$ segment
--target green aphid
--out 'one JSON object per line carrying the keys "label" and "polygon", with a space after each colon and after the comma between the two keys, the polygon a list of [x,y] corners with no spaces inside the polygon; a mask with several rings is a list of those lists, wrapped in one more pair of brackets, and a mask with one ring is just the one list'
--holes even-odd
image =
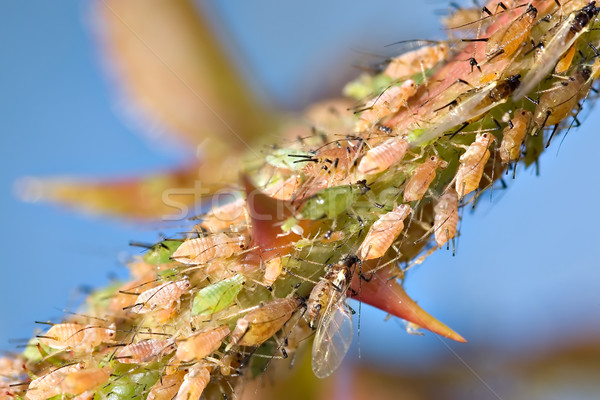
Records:
{"label": "green aphid", "polygon": [[182,243],[181,241],[171,240],[165,240],[155,245],[143,256],[143,260],[147,263],[155,265],[163,264],[171,262],[170,257],[177,249]]}
{"label": "green aphid", "polygon": [[139,398],[142,399],[146,397],[140,395],[146,393],[158,381],[159,377],[158,370],[149,369],[140,369],[114,377],[112,381],[107,385],[102,387],[101,392],[101,398],[105,398],[109,400],[126,400]]}
{"label": "green aphid", "polygon": [[373,97],[375,93],[380,93],[387,88],[393,83],[392,79],[387,75],[381,74],[374,76],[363,74],[360,77],[346,85],[343,90],[343,94],[348,97],[358,100],[364,100],[368,98]]}
{"label": "green aphid", "polygon": [[290,232],[294,227],[298,225],[298,219],[291,217],[292,218],[288,218],[281,226],[281,230],[284,232]]}
{"label": "green aphid", "polygon": [[353,204],[360,193],[359,189],[351,186],[338,186],[323,190],[310,198],[306,203],[301,212],[301,218],[314,220],[326,217],[329,218],[334,218],[344,212]]}
{"label": "green aphid", "polygon": [[299,170],[303,168],[305,164],[297,161],[304,161],[307,157],[310,158],[309,154],[307,152],[295,149],[275,149],[271,154],[267,155],[265,159],[267,163],[277,168],[292,170]]}
{"label": "green aphid", "polygon": [[37,362],[41,361],[44,356],[40,351],[38,347],[39,342],[37,338],[33,336],[28,342],[22,355],[25,359],[33,363],[37,363]]}
{"label": "green aphid", "polygon": [[242,289],[246,279],[241,275],[235,275],[235,276],[208,286],[200,290],[194,297],[192,309],[192,315],[209,315],[220,311],[228,307],[235,299]]}

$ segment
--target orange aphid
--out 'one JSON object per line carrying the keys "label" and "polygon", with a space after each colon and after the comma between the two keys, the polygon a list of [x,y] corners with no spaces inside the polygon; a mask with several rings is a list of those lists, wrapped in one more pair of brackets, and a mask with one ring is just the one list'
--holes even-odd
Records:
{"label": "orange aphid", "polygon": [[431,68],[448,56],[448,45],[445,43],[440,43],[432,46],[426,46],[403,54],[392,59],[383,73],[394,79],[398,79],[416,74],[421,73]]}
{"label": "orange aphid", "polygon": [[137,299],[135,305],[130,309],[134,312],[139,313],[146,313],[160,309],[170,309],[174,304],[180,300],[181,296],[187,293],[191,285],[189,279],[186,278],[181,280],[168,282],[154,288],[149,289],[140,294]]}
{"label": "orange aphid", "polygon": [[176,372],[161,377],[157,383],[153,385],[148,394],[146,400],[171,400],[177,393],[182,383],[184,378],[185,372],[181,371],[176,371]]}
{"label": "orange aphid", "polygon": [[125,346],[117,352],[115,358],[122,363],[140,363],[150,361],[155,358],[170,353],[175,350],[175,344],[173,340],[169,339],[160,340],[156,339],[152,339],[130,344]]}
{"label": "orange aphid", "polygon": [[493,33],[487,41],[486,50],[486,56],[490,57],[489,62],[494,62],[511,57],[514,54],[520,49],[528,37],[537,15],[537,9],[530,5],[524,13],[506,26]]}
{"label": "orange aphid", "polygon": [[218,233],[204,237],[186,240],[173,254],[172,258],[179,262],[186,264],[203,264],[211,260],[219,258],[228,258],[246,247],[247,238],[243,235],[230,236],[223,233]]}
{"label": "orange aphid", "polygon": [[248,223],[248,212],[245,199],[241,198],[234,201],[212,209],[203,219],[200,226],[212,232],[228,230],[242,226]]}
{"label": "orange aphid", "polygon": [[200,360],[211,354],[221,346],[222,341],[230,332],[228,326],[224,325],[204,332],[197,333],[180,342],[179,342],[175,357],[178,361],[185,361]]}
{"label": "orange aphid", "polygon": [[77,350],[92,350],[97,346],[103,343],[109,343],[114,337],[116,332],[114,328],[104,328],[99,326],[89,325],[83,325],[75,323],[62,323],[53,325],[45,334],[40,336],[39,340],[42,344],[55,349],[62,349],[71,348]]}
{"label": "orange aphid", "polygon": [[102,384],[107,382],[112,370],[108,368],[94,368],[88,369],[75,370],[68,373],[58,385],[61,393],[77,395],[97,387]]}
{"label": "orange aphid", "polygon": [[576,52],[576,48],[575,44],[571,46],[571,47],[559,61],[556,66],[555,69],[555,73],[559,74],[563,73],[567,71],[571,65],[573,59]]}
{"label": "orange aphid", "polygon": [[298,308],[301,303],[300,299],[296,298],[284,298],[277,299],[260,306],[238,320],[235,328],[231,335],[232,344],[243,346],[256,346],[261,344],[272,336],[283,327],[283,326],[291,317],[294,311]]}
{"label": "orange aphid", "polygon": [[383,215],[372,225],[370,229],[358,250],[358,254],[363,261],[382,257],[400,234],[404,228],[404,220],[412,210],[408,204],[404,204],[394,207],[393,210]]}
{"label": "orange aphid", "polygon": [[358,172],[364,174],[374,174],[382,172],[386,170],[391,166],[400,161],[406,153],[409,147],[409,143],[403,138],[399,137],[395,137],[385,141],[381,144],[368,150],[361,160],[358,166]]}
{"label": "orange aphid", "polygon": [[532,117],[532,113],[530,111],[523,109],[519,109],[515,111],[513,116],[509,122],[509,125],[504,129],[499,151],[501,160],[504,164],[513,160],[517,160],[520,156],[521,152],[521,146],[527,133],[528,127]]}
{"label": "orange aphid", "polygon": [[198,400],[206,387],[210,381],[210,369],[200,364],[195,364],[190,368],[188,373],[184,377],[183,382],[173,400]]}
{"label": "orange aphid", "polygon": [[300,186],[300,179],[296,174],[284,180],[281,180],[275,183],[270,185],[262,191],[269,196],[279,200],[288,201],[292,200],[297,191]]}
{"label": "orange aphid", "polygon": [[438,200],[434,207],[434,234],[437,245],[441,247],[451,239],[455,237],[458,223],[458,208],[459,202],[458,195],[454,189],[449,188]]}
{"label": "orange aphid", "polygon": [[368,102],[364,110],[360,115],[360,120],[358,121],[356,131],[359,132],[368,130],[373,125],[383,118],[399,111],[401,107],[405,106],[407,102],[417,91],[417,86],[413,80],[409,79],[398,86],[393,86]]}
{"label": "orange aphid", "polygon": [[461,199],[466,195],[477,189],[482,178],[485,166],[490,156],[488,148],[492,141],[496,138],[487,132],[482,134],[477,134],[476,139],[467,149],[465,153],[461,155],[459,168],[456,174],[456,181],[455,185],[458,195]]}
{"label": "orange aphid", "polygon": [[405,202],[419,200],[422,198],[436,176],[436,169],[440,167],[444,169],[447,165],[447,163],[436,155],[430,157],[417,167],[405,186],[403,197]]}
{"label": "orange aphid", "polygon": [[265,264],[265,272],[263,281],[267,286],[271,286],[275,281],[282,273],[282,262],[281,257],[276,257],[266,261]]}
{"label": "orange aphid", "polygon": [[321,150],[311,157],[304,160],[307,163],[302,170],[306,177],[306,179],[296,195],[296,199],[302,200],[310,196],[327,187],[352,183],[352,168],[358,156],[358,152],[361,146],[349,144],[348,145],[334,148]]}
{"label": "orange aphid", "polygon": [[321,236],[320,241],[323,243],[330,243],[342,240],[346,237],[344,232],[340,230],[336,231],[331,231],[331,230],[326,232]]}
{"label": "orange aphid", "polygon": [[78,363],[59,368],[40,377],[31,381],[26,393],[26,398],[30,400],[44,400],[57,395],[61,394],[60,384],[65,378],[65,377],[74,372],[82,370],[86,366],[82,363]]}

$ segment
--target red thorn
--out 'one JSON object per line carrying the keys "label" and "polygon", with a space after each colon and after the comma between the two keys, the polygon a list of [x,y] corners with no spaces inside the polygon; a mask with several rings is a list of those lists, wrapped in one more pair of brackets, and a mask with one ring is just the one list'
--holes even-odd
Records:
{"label": "red thorn", "polygon": [[246,174],[242,178],[246,194],[246,199],[248,212],[251,219],[251,230],[252,234],[251,247],[256,247],[257,249],[251,252],[246,256],[244,261],[259,264],[261,258],[268,259],[271,254],[281,253],[281,248],[300,239],[298,235],[291,233],[284,236],[277,236],[283,233],[281,229],[281,223],[293,215],[287,203],[268,196],[261,192],[254,184]]}
{"label": "red thorn", "polygon": [[392,274],[389,268],[384,268],[376,272],[370,281],[360,281],[358,274],[354,275],[352,287],[356,294],[353,297],[398,317],[413,323],[421,327],[444,337],[460,342],[467,342],[464,338],[442,323],[429,314],[410,298]]}

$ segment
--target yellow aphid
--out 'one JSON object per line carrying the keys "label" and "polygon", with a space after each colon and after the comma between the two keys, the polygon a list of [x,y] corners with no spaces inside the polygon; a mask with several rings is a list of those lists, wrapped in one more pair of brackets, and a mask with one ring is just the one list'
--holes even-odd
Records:
{"label": "yellow aphid", "polygon": [[182,383],[184,378],[185,372],[181,371],[176,371],[176,372],[161,377],[157,383],[153,385],[148,394],[146,400],[172,400],[177,393]]}
{"label": "yellow aphid", "polygon": [[234,201],[212,209],[203,219],[200,226],[209,231],[214,232],[227,230],[241,226],[247,223],[248,219],[248,213],[245,199],[241,198]]}
{"label": "yellow aphid", "polygon": [[402,159],[406,153],[409,147],[408,142],[403,138],[399,137],[395,137],[387,140],[381,144],[368,150],[359,163],[358,168],[358,172],[362,174],[376,174],[384,171]]}
{"label": "yellow aphid", "polygon": [[75,323],[62,323],[54,325],[43,335],[39,337],[40,343],[49,347],[56,349],[64,349],[69,348],[77,350],[92,350],[97,346],[103,343],[110,343],[114,337],[116,332],[114,328],[105,328],[93,325],[83,325]]}
{"label": "yellow aphid", "polygon": [[440,43],[432,46],[425,46],[420,48],[403,54],[392,59],[383,73],[394,79],[398,79],[407,77],[424,72],[430,69],[448,56],[448,45],[445,43]]}
{"label": "yellow aphid", "polygon": [[282,273],[282,261],[281,257],[276,257],[266,261],[265,264],[265,272],[263,281],[267,286],[271,286],[275,281]]}
{"label": "yellow aphid", "polygon": [[229,236],[223,233],[218,233],[204,237],[186,240],[173,254],[172,258],[179,262],[186,264],[204,264],[211,260],[219,258],[226,258],[230,257],[246,247],[246,236],[242,235]]}
{"label": "yellow aphid", "polygon": [[179,342],[175,357],[178,361],[185,361],[200,360],[216,351],[221,345],[222,341],[230,332],[228,326],[224,325],[204,332],[197,333],[180,342]]}
{"label": "yellow aphid", "polygon": [[521,48],[528,37],[537,15],[537,9],[530,5],[524,13],[512,22],[492,34],[487,41],[486,50],[486,56],[488,56],[490,62],[493,62],[509,58]]}
{"label": "yellow aphid", "polygon": [[488,148],[492,141],[496,138],[487,132],[482,134],[477,134],[476,139],[467,149],[465,153],[461,155],[459,168],[456,174],[456,181],[455,185],[458,195],[461,199],[466,195],[477,189],[482,178],[485,166],[490,156]]}
{"label": "yellow aphid", "polygon": [[169,309],[177,302],[179,302],[181,296],[187,293],[191,285],[189,279],[185,278],[185,279],[165,283],[157,287],[149,289],[140,294],[137,299],[135,305],[130,309],[134,312],[139,313],[146,313],[161,309]]}
{"label": "yellow aphid", "polygon": [[82,370],[86,366],[82,363],[78,363],[59,368],[36,379],[30,382],[29,386],[26,393],[26,398],[29,400],[44,400],[52,397],[61,394],[60,383],[70,374]]}
{"label": "yellow aphid", "polygon": [[448,165],[444,160],[440,159],[436,154],[427,159],[420,165],[416,169],[408,181],[404,190],[403,198],[405,202],[409,202],[419,200],[423,197],[425,193],[435,178],[437,168],[444,168]]}
{"label": "yellow aphid", "polygon": [[404,204],[394,207],[393,210],[381,216],[370,228],[358,251],[359,256],[363,261],[382,257],[387,251],[402,231],[404,228],[404,220],[412,210],[408,204]]}
{"label": "yellow aphid", "polygon": [[413,80],[409,79],[398,86],[393,86],[387,89],[381,94],[368,102],[364,110],[360,115],[360,119],[357,125],[357,131],[359,132],[368,130],[373,125],[386,116],[396,113],[402,107],[406,105],[408,100],[417,92],[417,86]]}
{"label": "yellow aphid", "polygon": [[60,389],[61,393],[68,394],[77,395],[97,387],[102,384],[107,382],[112,371],[108,368],[93,368],[91,369],[82,369],[69,372],[58,385]]}
{"label": "yellow aphid", "polygon": [[151,361],[155,358],[168,354],[175,350],[175,344],[173,340],[169,339],[161,340],[151,339],[127,345],[122,348],[116,353],[115,357],[119,362],[131,364],[140,363]]}
{"label": "yellow aphid", "polygon": [[283,298],[271,301],[260,306],[238,320],[235,328],[231,335],[232,344],[243,346],[256,346],[261,344],[275,334],[291,317],[294,311],[298,308],[301,303],[298,298]]}
{"label": "yellow aphid", "polygon": [[453,188],[449,188],[438,200],[434,207],[434,234],[435,240],[438,246],[441,247],[455,237],[459,218],[458,213],[459,200],[457,192]]}
{"label": "yellow aphid", "polygon": [[532,114],[530,111],[523,109],[516,110],[507,127],[503,130],[502,139],[499,151],[501,160],[504,164],[517,159],[521,156],[521,146],[527,133]]}
{"label": "yellow aphid", "polygon": [[184,377],[184,379],[176,395],[173,400],[199,400],[204,390],[210,381],[210,370],[200,364],[195,364],[190,368],[188,373]]}

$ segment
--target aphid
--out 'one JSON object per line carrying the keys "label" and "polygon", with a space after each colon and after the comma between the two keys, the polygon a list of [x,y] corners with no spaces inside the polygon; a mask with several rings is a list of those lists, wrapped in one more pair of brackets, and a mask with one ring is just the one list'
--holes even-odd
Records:
{"label": "aphid", "polygon": [[232,277],[207,286],[199,291],[194,297],[192,308],[192,315],[208,315],[216,313],[231,305],[239,293],[241,291],[246,280],[243,275],[236,275]]}
{"label": "aphid", "polygon": [[462,126],[459,130],[485,116],[487,112],[498,105],[506,102],[508,98],[520,84],[520,75],[516,74],[502,80],[495,81],[480,89],[472,89],[458,96],[455,100],[441,108],[438,111],[448,107],[448,111],[441,114],[431,129],[426,129],[424,132],[413,138],[409,137],[411,145],[419,145],[439,137],[452,128],[462,124]]}
{"label": "aphid", "polygon": [[566,80],[561,80],[553,87],[544,92],[541,96],[534,112],[533,121],[534,125],[540,129],[546,126],[558,124],[569,115],[582,96],[587,93],[592,81],[591,77],[598,73],[594,68],[594,72],[587,65],[579,68]]}
{"label": "aphid", "polygon": [[529,124],[533,115],[530,111],[523,109],[516,110],[507,127],[503,130],[502,139],[499,151],[501,160],[504,164],[517,159],[521,156],[521,146],[527,133]]}
{"label": "aphid", "polygon": [[276,279],[281,275],[282,271],[282,261],[281,257],[275,257],[265,262],[265,271],[263,281],[267,286],[272,286]]}
{"label": "aphid", "polygon": [[592,1],[581,9],[570,14],[568,18],[558,26],[552,37],[548,43],[544,44],[540,57],[535,61],[535,65],[528,74],[524,77],[522,85],[515,91],[513,96],[514,100],[518,100],[532,91],[554,67],[563,54],[569,50],[580,36],[588,30],[590,23],[600,12],[600,8],[595,6],[596,1]]}
{"label": "aphid", "polygon": [[220,258],[228,258],[242,249],[246,248],[247,238],[243,235],[237,235],[231,237],[224,233],[218,233],[207,236],[193,239],[189,239],[182,243],[180,247],[173,253],[172,258],[179,262],[186,264],[203,264],[213,259]]}
{"label": "aphid", "polygon": [[469,146],[464,154],[459,158],[460,164],[456,176],[456,181],[455,186],[459,197],[461,200],[464,196],[477,189],[482,178],[485,166],[490,156],[488,148],[491,143],[496,137],[488,133],[482,133],[476,135],[476,140]]}
{"label": "aphid", "polygon": [[179,302],[181,296],[188,292],[191,285],[189,280],[187,277],[181,280],[168,282],[154,288],[149,289],[140,294],[137,299],[135,305],[130,309],[134,312],[142,314],[161,309],[167,309],[172,307],[174,303]]}
{"label": "aphid", "polygon": [[292,200],[297,191],[300,186],[300,179],[298,175],[294,175],[286,179],[283,179],[275,183],[270,185],[262,191],[269,196],[279,200],[288,201]]}
{"label": "aphid", "polygon": [[309,158],[305,158],[300,161],[307,163],[302,170],[306,176],[306,179],[297,193],[295,200],[302,201],[323,189],[328,187],[340,185],[351,184],[353,180],[351,171],[357,158],[361,145],[349,145],[334,148],[321,150]]}
{"label": "aphid", "polygon": [[448,56],[448,45],[444,42],[431,46],[425,46],[405,53],[391,60],[383,73],[395,80],[408,77],[416,74],[425,72],[433,67]]}
{"label": "aphid", "polygon": [[184,371],[176,371],[176,372],[161,377],[158,382],[155,383],[150,390],[146,399],[147,400],[172,400],[177,393],[183,381],[185,373]]}
{"label": "aphid", "polygon": [[111,372],[110,368],[93,368],[89,369],[80,369],[68,372],[58,385],[61,394],[68,394],[77,395],[97,387],[102,384],[107,382],[110,376]]}
{"label": "aphid", "polygon": [[566,72],[569,68],[570,67],[576,52],[576,45],[574,44],[559,61],[556,65],[554,72],[557,74],[560,74]]}
{"label": "aphid", "polygon": [[209,231],[214,232],[227,230],[244,225],[248,220],[248,213],[245,199],[240,198],[234,201],[212,209],[203,219],[200,226]]}
{"label": "aphid", "polygon": [[199,400],[204,390],[210,381],[210,369],[198,363],[190,368],[188,372],[184,377],[183,382],[173,400]]}
{"label": "aphid", "polygon": [[187,361],[200,360],[211,354],[219,348],[223,340],[230,332],[228,326],[224,325],[204,332],[197,333],[180,342],[179,342],[175,357],[178,361]]}
{"label": "aphid", "polygon": [[358,166],[358,172],[362,174],[376,174],[384,171],[402,159],[406,153],[409,147],[409,143],[402,137],[395,137],[387,140],[381,144],[370,149],[365,154],[361,159]]}
{"label": "aphid", "polygon": [[116,331],[113,326],[107,328],[91,325],[83,325],[75,323],[63,323],[54,325],[43,335],[39,336],[39,342],[44,345],[56,349],[62,349],[71,348],[79,351],[93,349],[97,346],[103,343],[109,343],[115,336]]}
{"label": "aphid", "polygon": [[151,339],[126,345],[117,352],[115,357],[120,363],[135,364],[145,362],[169,353],[175,350],[175,342],[171,339],[166,339],[162,340],[156,339]]}
{"label": "aphid", "polygon": [[403,197],[405,202],[409,202],[419,200],[423,197],[425,193],[435,178],[437,168],[445,168],[448,163],[441,159],[436,155],[430,157],[417,167],[405,186]]}
{"label": "aphid", "polygon": [[83,362],[65,366],[57,369],[31,381],[26,393],[26,398],[30,400],[44,400],[52,397],[61,394],[60,383],[64,380],[66,376],[74,372],[82,370],[85,366]]}
{"label": "aphid", "polygon": [[316,330],[312,351],[312,370],[318,378],[326,378],[338,368],[352,343],[353,331],[351,313],[345,301],[356,265],[360,261],[357,256],[350,255],[331,267],[325,276],[314,286],[307,303],[307,317],[311,328]]}
{"label": "aphid", "polygon": [[393,210],[383,215],[372,225],[358,250],[359,258],[364,261],[382,257],[390,247],[404,228],[404,220],[412,210],[408,204],[403,204],[395,207]]}
{"label": "aphid", "polygon": [[398,86],[393,86],[385,91],[377,97],[369,101],[366,106],[364,111],[361,112],[359,122],[358,120],[356,131],[359,132],[368,130],[376,123],[383,118],[389,115],[396,113],[399,109],[407,104],[407,100],[411,98],[417,91],[417,86],[413,80],[409,79]]}
{"label": "aphid", "polygon": [[297,310],[301,303],[301,299],[294,297],[276,299],[264,304],[253,310],[237,321],[236,326],[231,335],[231,343],[235,345],[244,346],[256,346],[261,344],[272,336],[283,327],[283,326],[291,317],[293,312]]}
{"label": "aphid", "polygon": [[434,207],[434,236],[438,247],[441,247],[455,237],[458,223],[458,209],[459,201],[457,192],[453,188],[448,188],[444,194],[439,198]]}
{"label": "aphid", "polygon": [[488,62],[494,62],[509,58],[520,49],[528,37],[537,15],[537,9],[530,4],[527,9],[522,15],[506,26],[493,33],[487,41],[486,48],[486,56],[490,57]]}

